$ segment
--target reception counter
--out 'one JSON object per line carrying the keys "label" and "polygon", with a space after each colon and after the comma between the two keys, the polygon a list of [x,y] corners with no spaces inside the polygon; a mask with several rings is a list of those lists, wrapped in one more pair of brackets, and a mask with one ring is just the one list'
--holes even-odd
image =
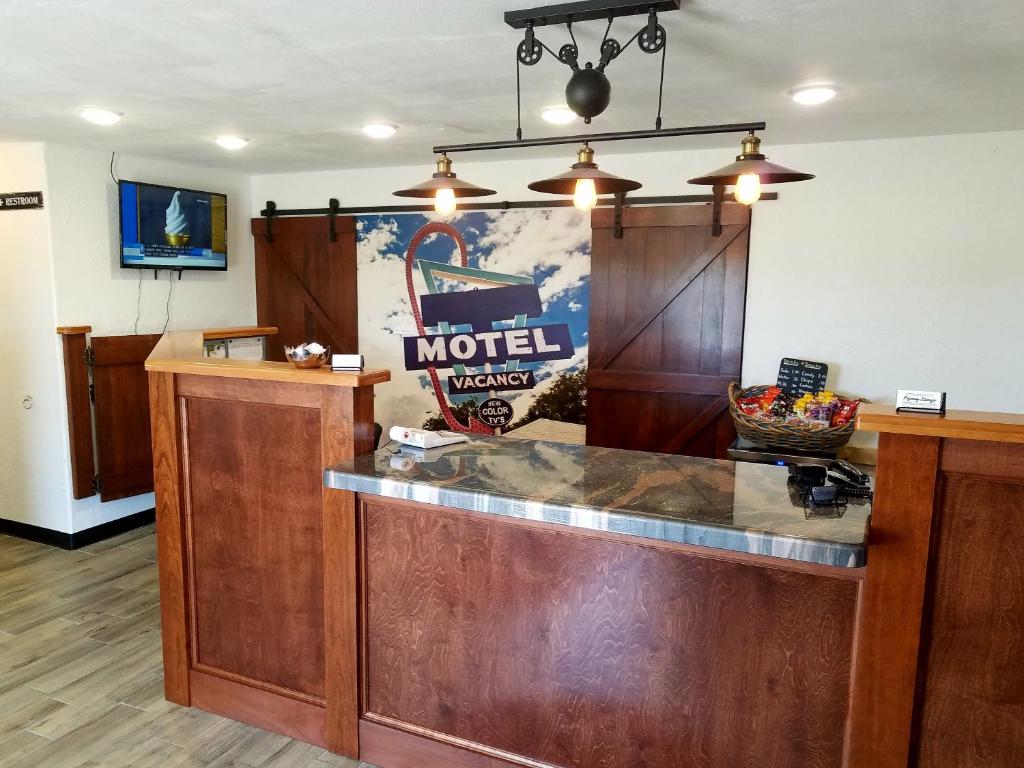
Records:
{"label": "reception counter", "polygon": [[360,576],[360,759],[385,768],[436,766],[735,766],[740,765],[841,766],[844,754],[856,621],[870,510],[868,504],[824,512],[808,509],[787,485],[788,471],[779,467],[493,437],[428,451],[386,449],[332,466],[324,475],[328,488],[357,493]]}
{"label": "reception counter", "polygon": [[805,507],[783,468],[496,437],[425,451],[389,447],[373,452],[372,388],[388,379],[387,371],[352,374],[292,370],[288,365],[198,358],[201,336],[168,336],[149,361],[166,693],[171,701],[210,710],[385,768],[732,768],[736,766],[851,768],[1014,766],[1024,763],[1024,494],[1024,419],[1013,415],[950,413],[943,417],[906,416],[880,406],[862,406],[858,428],[880,432],[874,503],[822,510]]}
{"label": "reception counter", "polygon": [[[178,704],[197,707],[340,751],[352,752],[358,747],[343,723],[355,721],[355,687],[337,696],[338,676],[328,666],[343,646],[329,637],[327,627],[341,623],[339,601],[326,597],[338,592],[347,567],[355,574],[350,545],[336,523],[344,495],[323,492],[322,468],[374,449],[373,390],[391,377],[387,370],[333,374],[329,369],[299,370],[287,363],[204,357],[202,331],[165,333],[147,360],[151,419],[166,698]],[[355,614],[348,616],[348,636],[355,636]]]}

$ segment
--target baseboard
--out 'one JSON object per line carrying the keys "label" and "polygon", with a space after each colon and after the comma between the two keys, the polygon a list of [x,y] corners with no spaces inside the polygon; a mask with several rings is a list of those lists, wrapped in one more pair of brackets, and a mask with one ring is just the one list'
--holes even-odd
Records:
{"label": "baseboard", "polygon": [[155,509],[148,509],[74,533],[67,533],[25,523],[0,518],[0,533],[68,550],[78,549],[153,523],[155,519]]}

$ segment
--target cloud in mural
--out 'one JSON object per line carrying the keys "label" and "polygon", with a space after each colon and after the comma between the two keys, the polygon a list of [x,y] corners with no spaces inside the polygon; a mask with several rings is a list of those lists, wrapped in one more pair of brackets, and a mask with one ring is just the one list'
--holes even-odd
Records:
{"label": "cloud in mural", "polygon": [[[517,416],[524,414],[533,400],[545,390],[557,374],[586,364],[590,260],[590,230],[588,218],[574,209],[458,213],[451,222],[466,240],[469,266],[496,272],[531,277],[538,286],[544,309],[544,317],[529,321],[529,326],[563,322],[569,326],[575,353],[572,358],[520,365],[534,371],[537,384],[532,390],[498,393],[513,403]],[[358,303],[360,348],[370,366],[391,368],[393,381],[375,388],[375,418],[387,429],[394,424],[420,426],[427,414],[439,410],[427,376],[421,371],[406,371],[402,337],[418,335],[406,288],[404,257],[414,233],[434,218],[418,214],[363,216],[357,219]],[[457,265],[460,253],[450,237],[432,234],[423,239],[416,258]],[[414,286],[417,296],[427,293],[424,277],[415,269]],[[467,285],[444,280],[440,290],[467,290]],[[452,370],[438,370],[443,383]]]}
{"label": "cloud in mural", "polygon": [[539,271],[544,275],[540,284],[541,301],[545,303],[568,295],[589,280],[591,232],[587,215],[573,208],[516,210],[488,214],[489,224],[477,243],[482,254],[479,267],[521,275],[536,275]]}

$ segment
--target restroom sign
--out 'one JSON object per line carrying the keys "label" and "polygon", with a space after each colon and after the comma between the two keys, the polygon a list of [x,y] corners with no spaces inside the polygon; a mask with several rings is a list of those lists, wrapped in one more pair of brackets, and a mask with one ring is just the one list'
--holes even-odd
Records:
{"label": "restroom sign", "polygon": [[11,210],[40,209],[43,208],[43,194],[40,190],[31,192],[22,192],[0,193],[0,211]]}

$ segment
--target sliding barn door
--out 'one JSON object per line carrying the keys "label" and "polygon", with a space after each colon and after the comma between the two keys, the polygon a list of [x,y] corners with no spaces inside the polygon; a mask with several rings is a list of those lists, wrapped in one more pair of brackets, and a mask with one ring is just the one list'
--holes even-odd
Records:
{"label": "sliding barn door", "polygon": [[721,235],[713,237],[709,206],[629,207],[623,211],[623,238],[614,238],[614,211],[600,208],[592,212],[593,229],[589,348],[587,445],[722,458],[735,435],[728,411],[727,390],[730,381],[740,380],[750,218],[749,208],[734,204],[723,206]]}
{"label": "sliding barn door", "polygon": [[256,263],[257,321],[259,325],[277,326],[279,332],[267,343],[267,360],[284,360],[283,345],[293,345],[314,340],[330,346],[335,353],[350,353],[358,351],[356,273],[356,254],[354,217],[335,217],[336,240],[331,241],[329,223],[327,216],[274,219],[271,224],[272,236],[268,240],[266,218],[252,219]]}

